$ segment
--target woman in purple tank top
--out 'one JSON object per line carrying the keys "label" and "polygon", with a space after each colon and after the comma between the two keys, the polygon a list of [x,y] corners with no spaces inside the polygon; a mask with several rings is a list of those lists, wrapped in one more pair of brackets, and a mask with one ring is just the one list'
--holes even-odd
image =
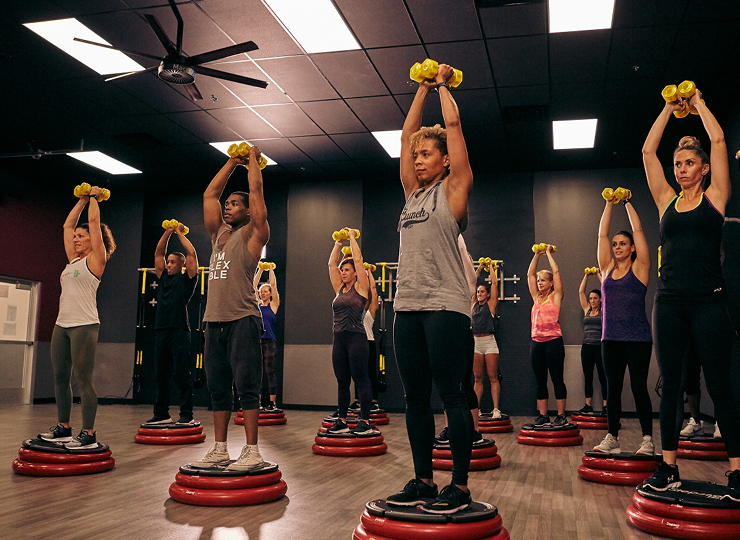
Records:
{"label": "woman in purple tank top", "polygon": [[654,446],[652,438],[652,407],[647,385],[652,347],[651,329],[645,313],[645,298],[650,270],[649,248],[638,216],[629,199],[623,200],[633,232],[620,231],[610,240],[609,230],[613,206],[620,202],[616,200],[606,202],[599,229],[597,256],[602,278],[602,307],[603,313],[602,336],[602,356],[607,383],[607,405],[608,433],[601,443],[594,447],[595,451],[617,454],[621,452],[618,438],[621,414],[621,399],[625,370],[629,367],[631,387],[642,432],[642,441],[636,453],[654,455]]}

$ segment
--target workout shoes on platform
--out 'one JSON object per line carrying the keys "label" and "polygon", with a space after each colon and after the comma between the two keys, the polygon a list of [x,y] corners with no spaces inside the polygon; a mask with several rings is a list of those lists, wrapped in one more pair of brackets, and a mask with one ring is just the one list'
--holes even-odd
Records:
{"label": "workout shoes on platform", "polygon": [[563,415],[557,415],[555,419],[553,421],[553,425],[556,426],[563,426],[568,423],[568,422],[567,418]]}
{"label": "workout shoes on platform", "polygon": [[501,419],[502,415],[500,410],[496,408],[494,408],[492,412],[492,418],[493,420],[497,420]]}
{"label": "workout shoes on platform", "polygon": [[636,454],[639,454],[653,456],[655,453],[655,449],[653,441],[652,436],[648,435],[644,435],[642,441],[642,442],[639,448],[636,452]]}
{"label": "workout shoes on platform", "polygon": [[169,415],[165,417],[161,416],[155,414],[155,415],[145,423],[150,424],[169,424],[174,422],[170,416]]}
{"label": "workout shoes on platform", "polygon": [[545,415],[539,415],[535,421],[533,422],[534,426],[540,426],[551,423],[550,422],[550,420],[549,416]]}
{"label": "workout shoes on platform", "polygon": [[593,409],[591,405],[585,404],[581,409],[576,412],[579,414],[593,413]]}
{"label": "workout shoes on platform", "polygon": [[463,510],[472,504],[472,499],[470,493],[466,492],[451,484],[442,489],[439,495],[435,500],[423,505],[422,510],[429,513],[440,514],[451,514]]}
{"label": "workout shoes on platform", "polygon": [[594,451],[598,451],[613,454],[617,454],[621,452],[618,439],[614,437],[611,433],[607,433],[606,437],[602,441],[600,444],[594,447]]}
{"label": "workout shoes on platform", "polygon": [[193,418],[189,417],[180,416],[177,422],[177,424],[183,424],[190,425],[195,424],[195,422]]}
{"label": "workout shoes on platform", "polygon": [[332,414],[328,415],[330,417],[335,419],[339,417],[339,411],[337,408]]}
{"label": "workout shoes on platform", "polygon": [[445,443],[449,442],[449,439],[448,428],[446,425],[441,431],[436,438],[436,442],[441,443]]}
{"label": "workout shoes on platform", "polygon": [[380,411],[380,408],[377,402],[372,402],[370,409],[370,412],[376,412]]}
{"label": "workout shoes on platform", "polygon": [[740,502],[740,470],[736,470],[732,471],[727,471],[725,475],[728,477],[728,488],[732,489],[732,494],[724,496],[736,502]]}
{"label": "workout shoes on platform", "polygon": [[718,423],[716,423],[715,426],[715,432],[714,430],[713,438],[721,438],[721,434],[718,425]]}
{"label": "workout shoes on platform", "polygon": [[214,443],[214,444],[204,457],[191,463],[192,468],[201,468],[205,469],[216,468],[220,466],[226,465],[229,463],[230,459],[228,451],[224,447],[225,443]]}
{"label": "workout shoes on platform", "polygon": [[373,430],[373,429],[366,420],[359,420],[356,426],[350,430],[351,433],[356,434],[361,434]]}
{"label": "workout shoes on platform", "polygon": [[60,442],[64,443],[72,441],[72,427],[65,427],[58,423],[58,425],[51,427],[49,432],[43,433],[38,434],[38,438],[41,439],[54,442]]}
{"label": "workout shoes on platform", "polygon": [[661,461],[653,475],[644,481],[643,487],[658,491],[664,491],[676,487],[680,487],[681,483],[677,466],[673,466],[669,465],[665,462]]}
{"label": "workout shoes on platform", "polygon": [[277,411],[277,407],[274,402],[270,402],[270,404],[266,407],[264,408],[264,412],[271,413]]}
{"label": "workout shoes on platform", "polygon": [[346,423],[342,420],[337,418],[331,427],[327,428],[327,433],[349,433],[350,431]]}
{"label": "workout shoes on platform", "polygon": [[355,411],[360,410],[361,406],[359,401],[357,400],[356,400],[349,406],[349,410],[351,410]]}
{"label": "workout shoes on platform", "polygon": [[480,431],[476,430],[473,431],[472,440],[472,445],[474,446],[482,444],[486,442],[486,441],[483,437]]}
{"label": "workout shoes on platform", "polygon": [[263,465],[264,461],[256,445],[252,446],[246,444],[242,449],[240,456],[237,460],[226,467],[227,470],[240,471],[248,470],[257,468]]}
{"label": "workout shoes on platform", "polygon": [[77,437],[76,437],[69,442],[65,444],[65,447],[70,448],[77,448],[82,449],[95,447],[97,446],[96,435],[96,431],[91,434],[84,430],[81,430]]}
{"label": "workout shoes on platform", "polygon": [[686,437],[690,437],[695,436],[703,432],[703,421],[699,420],[698,424],[695,419],[691,417],[688,422],[686,426],[680,431],[680,435]]}
{"label": "workout shoes on platform", "polygon": [[386,501],[389,505],[400,506],[414,506],[426,503],[428,499],[435,499],[439,492],[435,483],[431,486],[419,479],[415,478],[408,482],[404,488],[398,493],[387,497]]}

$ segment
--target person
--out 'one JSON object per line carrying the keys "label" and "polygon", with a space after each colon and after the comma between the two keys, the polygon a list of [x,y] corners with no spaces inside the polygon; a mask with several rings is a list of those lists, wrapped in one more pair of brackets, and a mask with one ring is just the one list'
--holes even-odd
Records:
{"label": "person", "polygon": [[[380,410],[378,404],[378,376],[377,353],[373,329],[374,323],[379,305],[379,300],[376,283],[372,272],[372,268],[368,267],[366,271],[368,278],[371,297],[363,318],[363,325],[367,336],[369,352],[368,357],[368,372],[371,388],[372,400],[370,410],[371,413]],[[350,405],[349,410],[356,411],[360,410],[359,390],[355,384],[355,401]]]}
{"label": "person", "polygon": [[609,229],[613,207],[620,202],[616,200],[606,202],[600,224],[597,251],[599,267],[602,277],[603,326],[602,331],[602,355],[607,384],[607,411],[608,433],[599,445],[595,446],[593,450],[609,453],[621,453],[618,437],[622,410],[621,401],[625,370],[629,368],[631,386],[642,434],[642,442],[636,453],[654,456],[654,444],[652,438],[652,406],[647,385],[652,349],[651,329],[645,312],[645,298],[650,271],[650,261],[649,248],[638,216],[629,198],[623,200],[633,232],[620,231],[610,240]]}
{"label": "person", "polygon": [[589,274],[585,273],[579,288],[579,298],[583,312],[582,322],[584,329],[584,335],[581,350],[581,364],[584,376],[585,388],[585,405],[577,412],[581,414],[592,413],[593,381],[593,371],[596,366],[602,397],[602,414],[605,414],[607,402],[606,398],[607,392],[607,386],[601,353],[602,316],[601,303],[601,292],[598,288],[590,291],[587,297],[585,292]]}
{"label": "person", "polygon": [[[180,391],[180,414],[178,423],[193,424],[193,385],[190,367],[190,330],[187,306],[194,292],[198,279],[198,261],[194,246],[183,234],[184,226],[181,222],[174,228],[169,228],[165,230],[155,249],[155,273],[158,279],[157,298],[157,307],[155,319],[155,354],[157,369],[157,395],[154,406],[154,416],[146,423],[155,424],[165,424],[173,422],[169,413],[170,395],[170,378],[174,369],[175,382]],[[169,240],[173,233],[178,237],[186,254],[177,252],[166,255]]]}
{"label": "person", "polygon": [[[498,368],[499,358],[499,350],[495,336],[495,328],[494,319],[498,303],[498,280],[495,272],[491,270],[491,284],[485,283],[477,285],[475,294],[471,300],[472,318],[472,328],[475,345],[473,371],[475,383],[474,388],[479,404],[484,390],[483,377],[486,370],[489,379],[493,404],[492,419],[497,420],[501,418],[501,413],[499,409],[500,388]],[[476,279],[479,277],[484,265],[480,265],[476,272]]]}
{"label": "person", "polygon": [[276,320],[276,315],[280,305],[280,301],[274,269],[271,264],[269,271],[268,278],[269,283],[259,284],[263,269],[258,268],[253,281],[254,288],[258,296],[264,331],[260,341],[262,354],[262,371],[267,375],[270,404],[264,408],[265,412],[274,412],[278,409],[276,405],[277,395],[277,380],[275,366],[275,360],[277,353],[277,342],[274,328]]}
{"label": "person", "polygon": [[[97,408],[97,397],[93,382],[93,375],[96,349],[100,324],[96,299],[97,291],[108,260],[117,247],[109,227],[101,222],[98,198],[102,196],[102,189],[94,185],[87,196],[81,196],[65,220],[63,227],[63,240],[68,262],[60,277],[62,291],[59,303],[59,313],[53,330],[50,350],[52,367],[54,376],[58,423],[47,432],[39,434],[37,438],[65,444],[68,448],[86,448],[96,446],[97,442],[94,427]],[[82,413],[82,430],[73,439],[70,420],[73,397],[71,385],[71,378],[73,370],[80,390]],[[87,205],[88,222],[78,226],[81,213]]]}
{"label": "person", "polygon": [[[728,484],[735,494],[734,498],[740,502],[740,415],[729,384],[731,373],[732,324],[729,318],[721,264],[721,244],[725,209],[731,193],[727,150],[723,131],[714,116],[701,99],[701,91],[697,89],[690,99],[679,98],[676,102],[666,104],[650,130],[642,150],[648,185],[660,215],[659,276],[653,311],[653,333],[656,355],[663,383],[660,416],[663,461],[645,485],[657,490],[664,490],[681,484],[676,461],[679,432],[682,424],[683,410],[681,380],[686,377],[687,365],[684,353],[690,340],[695,344],[699,362],[704,372],[707,390],[714,404],[717,421],[722,427],[722,436],[729,458]],[[698,112],[711,144],[710,160],[695,137],[682,137],[673,154],[673,172],[681,191],[678,196],[666,179],[663,168],[657,156],[657,150],[667,123],[674,112],[685,111],[686,106]]]}
{"label": "person", "polygon": [[338,415],[332,426],[326,430],[330,433],[344,433],[351,432],[346,423],[347,413],[350,402],[350,383],[354,379],[360,398],[360,409],[358,422],[352,433],[363,433],[371,430],[369,420],[371,401],[370,379],[367,368],[367,360],[369,353],[367,336],[363,322],[365,312],[371,295],[368,275],[365,271],[361,252],[355,236],[357,231],[353,229],[345,228],[348,233],[352,254],[339,261],[342,250],[342,240],[336,241],[332,250],[328,264],[331,283],[336,295],[332,303],[333,315],[333,334],[332,363],[338,386]]}
{"label": "person", "polygon": [[[452,74],[452,67],[441,63],[434,80],[426,79],[420,83],[403,126],[401,141],[400,174],[406,202],[399,221],[400,242],[397,292],[394,303],[394,348],[406,399],[406,425],[413,458],[415,476],[400,492],[386,498],[389,505],[414,506],[421,504],[424,512],[447,514],[467,508],[472,502],[467,484],[474,422],[466,399],[465,382],[473,346],[470,325],[470,294],[457,238],[467,225],[467,205],[474,180],[461,127],[459,111],[446,81]],[[449,438],[453,464],[451,483],[439,492],[433,481],[432,460],[435,426],[430,401],[433,381],[438,390],[449,420]],[[421,127],[423,105],[430,91],[438,90],[446,129],[439,126]]]}
{"label": "person", "polygon": [[[191,463],[195,468],[217,468],[230,462],[227,446],[227,432],[233,404],[232,380],[236,386],[243,411],[246,444],[237,460],[226,467],[230,470],[246,470],[261,467],[264,462],[258,447],[259,396],[262,377],[262,364],[260,339],[264,332],[261,316],[252,282],[262,250],[270,237],[263,191],[263,182],[259,163],[260,151],[256,146],[252,146],[247,157],[230,158],[212,180],[203,195],[205,227],[211,237],[212,251],[209,267],[207,304],[203,319],[206,323],[204,365],[212,402],[215,439],[213,446],[204,457]],[[239,164],[247,165],[249,192],[235,191],[225,201],[222,215],[219,199],[230,176]]]}
{"label": "person", "polygon": [[[547,375],[549,371],[553,386],[557,405],[557,415],[553,422],[554,426],[564,426],[567,422],[565,413],[567,390],[564,380],[564,366],[565,352],[561,329],[559,323],[559,316],[563,295],[561,276],[553,255],[553,246],[548,244],[546,250],[535,252],[528,270],[528,286],[534,303],[531,314],[531,336],[532,340],[530,354],[537,387],[537,404],[539,415],[534,422],[535,427],[549,423]],[[541,253],[546,253],[552,270],[536,270]]]}
{"label": "person", "polygon": [[[700,408],[701,400],[701,366],[697,355],[696,348],[692,343],[686,352],[688,359],[686,390],[686,400],[689,406],[690,416],[686,426],[680,432],[680,436],[687,437],[692,437],[704,435],[704,422],[701,418],[701,412]],[[719,424],[715,422],[714,438],[721,438],[721,433],[719,428]]]}

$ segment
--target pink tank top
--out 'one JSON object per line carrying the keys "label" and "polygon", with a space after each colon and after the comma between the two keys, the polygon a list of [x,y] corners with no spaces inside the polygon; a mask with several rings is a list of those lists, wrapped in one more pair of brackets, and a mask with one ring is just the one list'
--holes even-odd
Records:
{"label": "pink tank top", "polygon": [[560,309],[551,301],[551,295],[548,295],[544,303],[539,304],[535,301],[531,314],[531,336],[534,341],[539,342],[543,342],[555,339],[562,336],[562,332],[558,321]]}

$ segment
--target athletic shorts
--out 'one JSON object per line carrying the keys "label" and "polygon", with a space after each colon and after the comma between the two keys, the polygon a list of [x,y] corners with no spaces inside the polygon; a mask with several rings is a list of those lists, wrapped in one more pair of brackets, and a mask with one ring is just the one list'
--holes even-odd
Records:
{"label": "athletic shorts", "polygon": [[483,355],[490,354],[499,354],[499,351],[495,337],[493,334],[486,336],[474,336],[475,346],[474,353]]}

